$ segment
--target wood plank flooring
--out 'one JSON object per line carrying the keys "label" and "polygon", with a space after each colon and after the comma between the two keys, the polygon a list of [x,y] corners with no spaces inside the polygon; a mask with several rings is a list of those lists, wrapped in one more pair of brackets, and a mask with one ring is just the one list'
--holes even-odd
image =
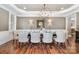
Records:
{"label": "wood plank flooring", "polygon": [[19,48],[18,44],[13,43],[15,44],[12,43],[14,42],[10,41],[0,46],[0,54],[79,54],[79,43],[75,43],[74,39],[72,38],[71,37],[68,45],[67,43],[67,48],[65,48],[62,44],[61,48],[58,48],[56,44],[53,43],[50,48],[50,45],[42,44],[43,43],[37,44],[30,44],[26,43],[28,44],[22,46]]}
{"label": "wood plank flooring", "polygon": [[37,44],[31,45],[32,44],[27,44],[19,48],[18,45],[16,45],[12,44],[12,41],[11,41],[7,43],[6,43],[1,46],[0,47],[0,54],[70,54],[75,53],[73,54],[79,53],[79,50],[76,50],[79,49],[79,44],[76,45],[76,49],[73,48],[64,48],[62,45],[61,48],[59,48],[54,44],[53,43],[51,47],[48,45],[41,44]]}

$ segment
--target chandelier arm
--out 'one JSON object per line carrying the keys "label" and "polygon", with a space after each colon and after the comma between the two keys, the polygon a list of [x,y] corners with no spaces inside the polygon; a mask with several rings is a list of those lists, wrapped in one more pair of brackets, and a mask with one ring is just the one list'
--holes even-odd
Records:
{"label": "chandelier arm", "polygon": [[43,4],[43,6],[40,12],[40,15],[43,17],[48,17],[52,15],[52,12],[49,10],[50,9],[46,7],[46,4]]}

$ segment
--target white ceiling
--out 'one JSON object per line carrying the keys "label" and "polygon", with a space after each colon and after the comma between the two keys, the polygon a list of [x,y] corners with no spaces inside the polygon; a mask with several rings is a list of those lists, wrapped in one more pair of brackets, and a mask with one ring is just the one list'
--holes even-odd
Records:
{"label": "white ceiling", "polygon": [[[17,7],[23,10],[24,10],[24,7],[26,7],[26,11],[40,11],[42,8],[44,4],[15,4]],[[63,10],[70,8],[70,7],[74,5],[72,4],[46,4],[47,9],[53,11],[61,11],[61,8],[65,8]]]}
{"label": "white ceiling", "polygon": [[[24,9],[21,9],[17,7],[16,4],[0,4],[0,7],[10,12],[11,13],[17,16],[19,16],[19,17],[40,17],[39,13],[40,14],[40,12],[39,9],[40,7],[39,6],[43,5],[43,4],[24,4],[31,7],[30,8],[28,8],[28,10],[26,11]],[[53,11],[51,12],[52,15],[50,17],[66,17],[66,16],[69,16],[69,15],[74,14],[76,13],[79,12],[79,4],[51,4],[51,6],[50,5],[48,5],[49,7],[48,8],[50,8]],[[58,7],[59,8],[58,6],[63,6],[65,9],[60,11],[57,11],[57,9],[56,8]],[[22,6],[21,4],[18,4]],[[36,12],[35,10],[37,10]],[[38,6],[38,7],[35,7]],[[51,7],[54,6],[54,7]],[[62,7],[59,7],[62,8]],[[67,7],[67,6],[69,6]],[[37,8],[35,9],[35,8]],[[28,10],[30,10],[28,11]],[[57,7],[56,6],[57,6]],[[66,7],[65,6],[66,6]],[[53,9],[52,9],[53,8]],[[55,9],[56,9],[56,10]],[[33,11],[34,10],[34,11]],[[55,11],[54,11],[55,10]]]}

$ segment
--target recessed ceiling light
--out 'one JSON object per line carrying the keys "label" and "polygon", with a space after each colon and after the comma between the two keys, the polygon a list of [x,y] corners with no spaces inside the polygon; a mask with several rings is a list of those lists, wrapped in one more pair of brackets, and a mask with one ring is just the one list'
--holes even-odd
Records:
{"label": "recessed ceiling light", "polygon": [[62,6],[61,10],[65,9],[63,8]]}
{"label": "recessed ceiling light", "polygon": [[24,9],[27,9],[25,6]]}

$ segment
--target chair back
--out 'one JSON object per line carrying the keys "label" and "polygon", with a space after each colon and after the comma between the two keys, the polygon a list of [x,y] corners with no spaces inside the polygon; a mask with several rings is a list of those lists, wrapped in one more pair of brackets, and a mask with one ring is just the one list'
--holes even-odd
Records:
{"label": "chair back", "polygon": [[19,38],[19,42],[28,42],[29,41],[28,36],[28,32],[26,31],[20,31],[18,32],[19,36],[18,35]]}
{"label": "chair back", "polygon": [[57,36],[55,40],[57,42],[59,42],[64,43],[66,39],[66,37],[65,32],[61,31],[58,31],[56,32]]}
{"label": "chair back", "polygon": [[43,35],[43,42],[46,43],[52,43],[53,39],[52,41],[53,37],[52,39],[52,33],[50,32],[44,32]]}
{"label": "chair back", "polygon": [[40,32],[31,32],[31,43],[39,43],[40,41]]}

